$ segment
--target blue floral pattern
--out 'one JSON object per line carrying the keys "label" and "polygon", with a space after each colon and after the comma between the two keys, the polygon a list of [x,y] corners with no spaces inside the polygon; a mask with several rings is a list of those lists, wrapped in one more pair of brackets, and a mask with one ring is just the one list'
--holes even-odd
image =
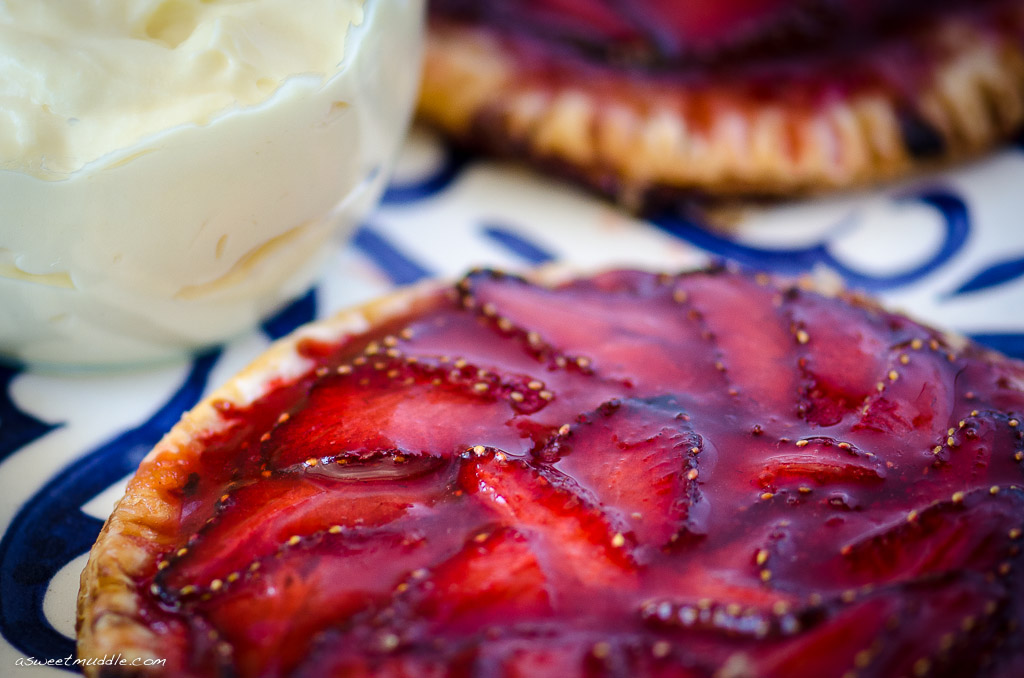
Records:
{"label": "blue floral pattern", "polygon": [[906,270],[884,276],[874,275],[845,264],[832,253],[830,246],[834,235],[844,227],[844,223],[838,223],[824,232],[818,241],[800,248],[779,248],[755,247],[713,232],[693,222],[669,216],[654,219],[655,224],[666,231],[722,258],[747,267],[770,271],[785,275],[809,274],[822,265],[836,272],[851,286],[875,292],[901,287],[924,279],[956,255],[967,241],[970,229],[967,205],[962,198],[947,190],[934,189],[915,192],[897,199],[907,201],[916,200],[935,208],[942,217],[945,232],[941,247],[926,261]]}

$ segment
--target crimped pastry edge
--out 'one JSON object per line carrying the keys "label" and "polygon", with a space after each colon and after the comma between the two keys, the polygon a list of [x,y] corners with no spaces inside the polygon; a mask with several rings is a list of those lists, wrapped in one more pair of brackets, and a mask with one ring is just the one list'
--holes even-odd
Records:
{"label": "crimped pastry edge", "polygon": [[[958,17],[942,18],[933,38],[947,54],[932,70],[931,82],[918,93],[916,112],[941,138],[944,152],[920,159],[912,153],[900,125],[900,105],[894,96],[868,90],[842,99],[810,119],[798,105],[788,106],[785,99],[753,112],[743,111],[725,96],[719,98],[724,112],[705,134],[665,106],[647,112],[622,101],[610,104],[584,82],[549,93],[522,80],[513,55],[506,51],[497,36],[483,28],[436,20],[431,22],[419,106],[419,118],[463,144],[504,156],[525,159],[576,179],[632,209],[643,208],[655,197],[776,198],[859,188],[958,163],[984,153],[1024,126],[1024,42],[1018,33],[1024,28],[1024,3],[1017,9],[1014,24],[993,35]],[[799,135],[801,152],[794,158],[784,151],[793,132]],[[684,101],[690,92],[680,89],[673,96]]]}

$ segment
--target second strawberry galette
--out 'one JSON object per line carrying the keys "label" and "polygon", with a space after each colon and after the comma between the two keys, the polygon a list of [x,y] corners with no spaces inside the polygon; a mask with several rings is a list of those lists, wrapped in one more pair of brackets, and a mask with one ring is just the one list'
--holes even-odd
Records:
{"label": "second strawberry galette", "polygon": [[1024,124],[1024,2],[1018,0],[658,0],[492,0],[435,0],[432,4],[425,77],[420,102],[420,116],[466,145],[503,156],[519,157],[578,180],[631,206],[642,206],[695,194],[718,196],[783,196],[872,183],[979,153],[1010,136]]}
{"label": "second strawberry galette", "polygon": [[200,405],[147,457],[93,550],[83,580],[79,617],[80,654],[165,657],[168,676],[667,676],[1018,676],[1024,666],[1024,578],[1020,550],[1024,517],[1024,366],[848,295],[833,298],[758,276],[722,271],[667,275],[617,271],[550,287],[488,271],[472,273],[453,288],[423,288],[299,332]]}

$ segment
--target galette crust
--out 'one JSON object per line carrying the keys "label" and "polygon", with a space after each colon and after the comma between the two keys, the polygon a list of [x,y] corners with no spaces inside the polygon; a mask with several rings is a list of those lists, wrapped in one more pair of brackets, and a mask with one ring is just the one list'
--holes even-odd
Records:
{"label": "galette crust", "polygon": [[[941,140],[938,152],[917,153],[901,118],[907,110],[894,93],[866,87],[838,95],[828,105],[811,108],[802,103],[798,84],[766,100],[749,95],[725,83],[695,90],[654,79],[633,79],[627,71],[597,68],[595,77],[581,77],[555,85],[537,81],[499,33],[479,26],[436,19],[431,22],[419,108],[420,118],[468,146],[506,157],[524,158],[578,180],[632,208],[642,208],[655,193],[720,197],[779,197],[859,187],[977,156],[1012,135],[1024,125],[1024,7],[1021,3],[997,29],[952,16],[940,20],[929,38],[933,62],[926,64],[930,77],[917,89],[913,113]],[[709,124],[700,112],[715,112]]]}

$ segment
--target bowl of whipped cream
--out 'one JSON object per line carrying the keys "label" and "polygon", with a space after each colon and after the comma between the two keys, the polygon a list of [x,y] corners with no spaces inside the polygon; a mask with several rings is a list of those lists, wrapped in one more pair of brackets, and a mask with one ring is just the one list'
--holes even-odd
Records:
{"label": "bowl of whipped cream", "polygon": [[424,0],[105,0],[97,3],[56,0],[8,0],[0,4],[0,57],[5,65],[0,90],[0,360],[55,368],[139,365],[186,355],[239,335],[306,290],[319,274],[331,240],[349,233],[379,197],[410,120],[420,72]]}

